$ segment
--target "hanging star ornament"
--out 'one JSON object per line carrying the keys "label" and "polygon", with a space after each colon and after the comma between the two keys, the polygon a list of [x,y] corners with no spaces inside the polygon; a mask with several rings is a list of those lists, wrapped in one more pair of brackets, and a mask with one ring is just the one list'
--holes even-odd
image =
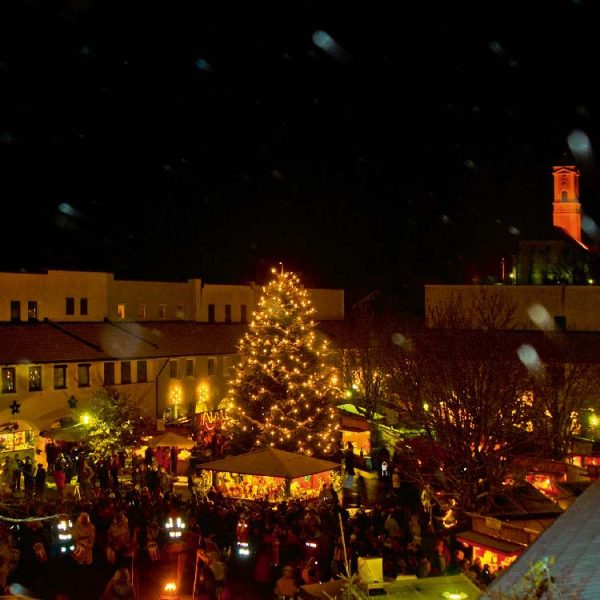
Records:
{"label": "hanging star ornament", "polygon": [[77,399],[73,396],[70,396],[68,400],[68,404],[70,409],[74,409],[76,408],[78,403]]}
{"label": "hanging star ornament", "polygon": [[10,406],[12,414],[14,415],[19,413],[20,411],[20,403],[18,403],[15,399]]}

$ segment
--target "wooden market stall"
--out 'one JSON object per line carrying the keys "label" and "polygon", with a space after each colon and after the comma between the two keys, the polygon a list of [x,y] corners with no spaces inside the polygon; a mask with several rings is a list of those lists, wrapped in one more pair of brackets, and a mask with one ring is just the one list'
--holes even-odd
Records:
{"label": "wooden market stall", "polygon": [[331,472],[342,468],[339,463],[281,450],[270,447],[266,447],[239,455],[231,456],[219,460],[203,463],[198,468],[215,473],[216,484],[223,493],[231,496],[250,499],[265,498],[276,501],[289,496],[309,498],[317,497],[323,484],[331,482]]}

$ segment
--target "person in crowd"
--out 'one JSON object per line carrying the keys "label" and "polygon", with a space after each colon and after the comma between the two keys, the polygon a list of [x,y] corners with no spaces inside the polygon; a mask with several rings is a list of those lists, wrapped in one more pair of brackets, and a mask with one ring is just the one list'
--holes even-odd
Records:
{"label": "person in crowd", "polygon": [[57,461],[55,464],[52,476],[55,482],[57,491],[58,499],[60,503],[63,500],[66,483],[66,475],[61,463]]}
{"label": "person in crowd", "polygon": [[92,467],[88,463],[86,458],[83,458],[79,464],[77,476],[81,499],[85,501],[89,500],[94,474]]}
{"label": "person in crowd", "polygon": [[21,488],[21,480],[23,468],[23,462],[19,456],[19,454],[15,454],[13,459],[11,463],[12,473],[12,488],[13,492],[19,492]]}
{"label": "person in crowd", "polygon": [[123,511],[119,511],[115,515],[113,520],[108,529],[107,536],[107,560],[112,563],[118,562],[124,557],[128,555],[131,551],[131,533],[127,517]]}
{"label": "person in crowd", "polygon": [[274,593],[277,599],[282,599],[287,600],[296,598],[299,590],[294,577],[294,571],[293,566],[287,565],[283,568],[281,577],[276,582],[274,590]]}
{"label": "person in crowd", "polygon": [[46,481],[47,473],[42,463],[38,463],[36,472],[34,478],[34,483],[35,495],[36,499],[41,500],[45,500],[46,488]]}
{"label": "person in crowd", "polygon": [[31,457],[26,455],[23,465],[23,481],[24,487],[25,497],[29,499],[33,497],[34,489],[35,466]]}
{"label": "person in crowd", "polygon": [[120,568],[115,571],[113,576],[107,585],[102,595],[101,600],[135,600],[135,591],[132,583],[130,574],[128,568]]}
{"label": "person in crowd", "polygon": [[344,463],[345,467],[346,475],[350,476],[354,476],[355,472],[355,457],[353,444],[349,441],[346,448],[344,456]]}
{"label": "person in crowd", "polygon": [[72,530],[73,542],[75,546],[73,553],[73,557],[76,562],[81,565],[91,565],[93,558],[93,549],[96,533],[95,527],[90,518],[89,513],[83,512],[79,514]]}
{"label": "person in crowd", "polygon": [[131,481],[133,486],[135,486],[139,483],[141,483],[141,477],[143,461],[139,455],[134,453],[131,459]]}
{"label": "person in crowd", "polygon": [[155,454],[153,448],[149,446],[145,449],[144,456],[144,462],[146,466],[148,470],[154,463]]}

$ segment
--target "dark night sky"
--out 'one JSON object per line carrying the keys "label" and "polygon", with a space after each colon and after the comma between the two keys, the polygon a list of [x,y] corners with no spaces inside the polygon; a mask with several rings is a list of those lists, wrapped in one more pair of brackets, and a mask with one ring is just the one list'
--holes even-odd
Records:
{"label": "dark night sky", "polygon": [[[597,86],[600,43],[593,1],[390,2],[213,2],[98,0],[4,0],[0,2],[1,86],[0,140],[3,208],[0,269],[52,267],[97,268],[146,278],[199,276],[210,282],[264,281],[270,267],[281,260],[311,285],[363,290],[420,286],[423,281],[451,281],[467,257],[480,257],[518,236],[537,237],[551,219],[552,166],[562,159],[571,132],[581,130],[595,149],[600,141]],[[597,172],[592,157],[579,154],[583,208],[591,216],[599,212]]]}

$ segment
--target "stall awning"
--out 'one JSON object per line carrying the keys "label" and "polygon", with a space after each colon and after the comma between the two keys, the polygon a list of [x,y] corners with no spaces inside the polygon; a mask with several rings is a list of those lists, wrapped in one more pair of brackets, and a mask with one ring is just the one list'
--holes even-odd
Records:
{"label": "stall awning", "polygon": [[475,545],[483,547],[493,552],[501,553],[507,556],[516,555],[520,554],[525,550],[524,546],[511,542],[492,537],[482,533],[473,531],[466,531],[456,535],[456,539],[459,541],[471,546]]}
{"label": "stall awning", "polygon": [[231,456],[215,461],[198,464],[199,468],[214,471],[289,478],[295,478],[324,472],[341,468],[340,464],[300,454],[288,452],[270,447],[252,451],[241,455]]}

